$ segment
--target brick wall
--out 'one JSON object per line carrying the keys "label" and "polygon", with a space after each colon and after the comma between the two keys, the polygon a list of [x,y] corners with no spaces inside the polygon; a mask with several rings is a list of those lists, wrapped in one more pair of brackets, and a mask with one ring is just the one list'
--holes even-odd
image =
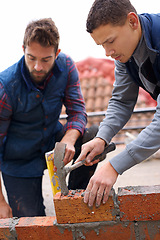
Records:
{"label": "brick wall", "polygon": [[159,205],[160,199],[160,186],[131,186],[127,187],[119,188],[117,194],[112,190],[108,201],[106,204],[99,207],[88,208],[86,204],[83,203],[83,191],[70,191],[68,196],[61,197],[59,193],[55,195],[54,200],[56,213],[56,217],[41,217],[13,219],[0,219],[0,239],[3,240],[7,239],[12,240],[47,240],[51,239],[58,240],[92,240],[96,239],[109,240],[160,240],[160,209]]}

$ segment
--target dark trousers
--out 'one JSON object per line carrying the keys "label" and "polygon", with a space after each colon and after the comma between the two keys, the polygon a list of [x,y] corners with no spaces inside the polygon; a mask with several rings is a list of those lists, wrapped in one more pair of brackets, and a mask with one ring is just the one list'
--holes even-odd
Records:
{"label": "dark trousers", "polygon": [[28,178],[20,178],[9,176],[3,173],[2,174],[2,175],[7,194],[9,204],[12,209],[13,216],[16,217],[28,217],[41,216],[45,216],[45,206],[43,205],[42,188],[42,177]]}

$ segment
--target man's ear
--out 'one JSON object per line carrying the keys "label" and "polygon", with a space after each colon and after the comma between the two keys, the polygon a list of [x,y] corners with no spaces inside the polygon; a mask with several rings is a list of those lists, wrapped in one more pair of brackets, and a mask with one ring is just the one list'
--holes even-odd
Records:
{"label": "man's ear", "polygon": [[129,13],[128,13],[127,17],[129,24],[132,28],[133,29],[137,29],[139,24],[139,19],[136,13],[132,12],[131,12]]}
{"label": "man's ear", "polygon": [[58,49],[56,53],[56,59],[61,51],[61,49]]}
{"label": "man's ear", "polygon": [[23,44],[22,47],[23,52],[25,52],[25,48]]}

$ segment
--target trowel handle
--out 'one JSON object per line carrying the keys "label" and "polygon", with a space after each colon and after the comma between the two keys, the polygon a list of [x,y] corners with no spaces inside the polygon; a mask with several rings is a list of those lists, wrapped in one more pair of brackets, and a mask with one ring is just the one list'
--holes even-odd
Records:
{"label": "trowel handle", "polygon": [[[116,149],[116,147],[114,143],[112,142],[107,146],[105,147],[104,151],[100,154],[95,156],[92,161],[96,160],[97,159],[101,160],[99,162],[103,161],[106,157],[106,154]],[[81,161],[77,163],[76,163],[69,167],[69,172],[71,172],[71,171],[76,169],[84,164],[86,159],[85,159]]]}

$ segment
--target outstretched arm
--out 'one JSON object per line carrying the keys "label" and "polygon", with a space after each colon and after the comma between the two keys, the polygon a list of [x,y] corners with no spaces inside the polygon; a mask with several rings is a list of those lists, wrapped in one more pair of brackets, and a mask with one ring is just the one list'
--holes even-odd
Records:
{"label": "outstretched arm", "polygon": [[[112,97],[109,102],[108,108],[106,113],[106,117],[104,119],[101,123],[96,138],[92,140],[86,144],[82,146],[82,150],[80,155],[77,161],[80,161],[86,157],[87,166],[97,162],[91,162],[93,157],[103,152],[105,145],[109,143],[111,140],[126,123],[129,119],[133,111],[134,106],[135,106],[138,94],[138,86],[131,80],[126,71],[124,64],[116,63],[116,69],[115,74],[116,80],[114,84],[114,89],[112,93]],[[105,164],[97,171],[95,173],[92,177],[87,187],[85,195],[84,200],[89,206],[92,206],[95,200],[97,206],[99,206],[102,200],[104,204],[107,200],[111,189],[114,184],[115,183],[119,173],[110,161]],[[119,161],[119,157],[117,157],[117,166]]]}

